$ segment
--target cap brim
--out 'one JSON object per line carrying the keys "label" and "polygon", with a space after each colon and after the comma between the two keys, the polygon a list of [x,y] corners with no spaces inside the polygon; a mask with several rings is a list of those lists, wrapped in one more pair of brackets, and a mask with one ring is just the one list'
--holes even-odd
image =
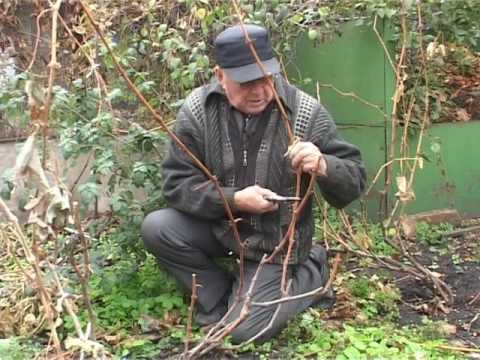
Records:
{"label": "cap brim", "polygon": [[[255,80],[264,77],[264,73],[260,67],[257,63],[254,63],[243,66],[234,68],[224,68],[223,70],[225,71],[229,78],[239,83],[243,83]],[[268,60],[262,61],[265,71],[267,75],[272,75],[276,74],[280,72],[280,67],[279,63],[275,57]]]}

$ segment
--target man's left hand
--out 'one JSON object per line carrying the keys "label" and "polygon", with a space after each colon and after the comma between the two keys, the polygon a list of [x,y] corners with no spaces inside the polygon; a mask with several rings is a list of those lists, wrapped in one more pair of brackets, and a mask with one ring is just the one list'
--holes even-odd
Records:
{"label": "man's left hand", "polygon": [[292,166],[294,170],[301,169],[302,172],[310,173],[314,173],[318,176],[327,176],[327,164],[323,155],[316,145],[310,142],[305,142],[299,141],[290,148],[288,153],[291,160]]}

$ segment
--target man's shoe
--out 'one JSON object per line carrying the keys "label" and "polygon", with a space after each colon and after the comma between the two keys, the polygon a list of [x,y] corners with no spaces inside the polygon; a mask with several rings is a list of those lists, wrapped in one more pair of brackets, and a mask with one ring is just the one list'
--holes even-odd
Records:
{"label": "man's shoe", "polygon": [[200,304],[198,304],[195,319],[195,321],[199,326],[204,327],[209,326],[216,323],[221,320],[226,313],[228,309],[228,301],[229,295],[227,292],[220,300],[214,308],[209,311],[205,311]]}
{"label": "man's shoe", "polygon": [[321,296],[318,300],[315,300],[310,307],[322,310],[329,310],[333,308],[335,304],[336,300],[336,296],[335,292],[331,287],[327,292],[326,294],[322,295]]}
{"label": "man's shoe", "polygon": [[332,309],[335,304],[337,300],[337,296],[335,295],[335,291],[332,290],[334,289],[329,289],[325,295],[324,295],[314,303],[313,303],[312,307],[323,310],[328,310]]}

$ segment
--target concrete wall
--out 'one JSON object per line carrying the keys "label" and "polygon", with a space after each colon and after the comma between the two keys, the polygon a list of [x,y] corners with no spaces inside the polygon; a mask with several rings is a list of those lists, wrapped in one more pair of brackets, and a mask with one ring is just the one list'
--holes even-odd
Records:
{"label": "concrete wall", "polygon": [[[91,162],[88,155],[83,155],[77,160],[75,164],[68,163],[62,158],[61,153],[55,141],[51,141],[50,145],[52,152],[56,159],[52,155],[52,162],[50,165],[58,168],[59,175],[69,189],[71,189],[74,183],[79,179],[76,188],[78,188],[78,185],[86,182],[90,174],[90,164],[87,164],[86,169],[82,172],[87,162]],[[23,140],[19,142],[6,142],[0,143],[0,176],[3,176],[6,170],[14,167],[16,162],[17,155],[24,143]],[[94,213],[94,212],[103,213],[109,210],[110,202],[110,197],[106,194],[108,177],[104,177],[101,189],[102,196],[99,197],[97,204],[92,204],[89,208],[89,212]],[[19,208],[20,197],[24,196],[25,191],[20,188],[14,194],[11,200],[7,200],[7,205],[17,216],[21,222],[25,222],[29,214]],[[145,197],[145,195],[141,190],[137,193],[139,198]],[[0,185],[2,185],[3,180],[0,179]]]}

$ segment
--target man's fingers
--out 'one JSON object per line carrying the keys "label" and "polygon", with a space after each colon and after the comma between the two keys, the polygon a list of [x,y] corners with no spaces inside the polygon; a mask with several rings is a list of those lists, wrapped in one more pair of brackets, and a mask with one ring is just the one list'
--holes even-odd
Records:
{"label": "man's fingers", "polygon": [[305,143],[301,142],[297,141],[298,142],[295,142],[287,148],[289,149],[285,155],[286,156],[287,156],[291,159],[292,159],[303,145],[301,145]]}
{"label": "man's fingers", "polygon": [[279,203],[272,202],[274,203],[270,202],[268,203],[270,203],[269,207],[264,211],[267,212],[275,211],[277,210],[279,205],[277,204]]}
{"label": "man's fingers", "polygon": [[315,161],[320,155],[318,151],[319,150],[308,148],[304,148],[296,154],[294,158],[292,160],[292,168],[297,169],[301,164],[302,168],[307,162]]}
{"label": "man's fingers", "polygon": [[264,213],[274,211],[278,209],[278,204],[274,202],[269,201],[263,198],[262,197],[261,203],[259,207],[259,213],[263,214]]}
{"label": "man's fingers", "polygon": [[256,185],[252,185],[251,189],[255,194],[251,204],[251,205],[256,204],[256,212],[261,214],[264,213],[274,211],[278,209],[278,204],[272,202],[265,199],[265,197],[278,195],[276,193],[266,188]]}
{"label": "man's fingers", "polygon": [[317,155],[310,157],[307,159],[304,158],[305,161],[302,164],[302,170],[303,172],[312,173],[316,173],[317,175],[324,176],[326,175],[326,165],[325,158],[321,155]]}
{"label": "man's fingers", "polygon": [[325,171],[325,162],[320,151],[316,145],[310,142],[298,142],[290,148],[288,153],[290,157],[292,166],[294,170],[300,169],[304,172],[310,173],[313,172],[319,172],[324,175]]}
{"label": "man's fingers", "polygon": [[303,163],[302,170],[304,172],[315,172],[317,171],[318,163],[317,159],[319,159],[319,157],[315,157],[315,159],[311,161],[307,161]]}
{"label": "man's fingers", "polygon": [[292,163],[292,166],[294,169],[298,168],[299,164],[301,164],[302,161],[304,157],[308,155],[308,149],[303,148],[299,148],[301,149],[298,149],[291,159]]}

